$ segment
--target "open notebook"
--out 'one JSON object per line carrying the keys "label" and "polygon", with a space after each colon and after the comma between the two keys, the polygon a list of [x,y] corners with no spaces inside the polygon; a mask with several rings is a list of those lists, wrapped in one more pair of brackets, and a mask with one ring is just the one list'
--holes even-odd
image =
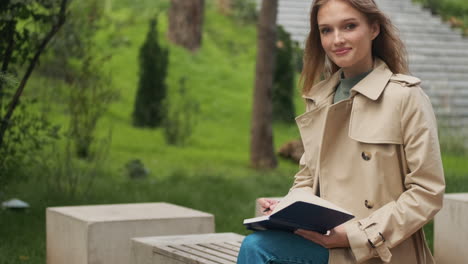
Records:
{"label": "open notebook", "polygon": [[303,229],[315,231],[323,234],[337,226],[355,217],[350,213],[328,201],[314,195],[311,188],[306,187],[292,190],[278,203],[273,212],[269,215],[246,219],[242,222],[248,229],[255,230],[260,230],[273,229],[291,231],[298,229]]}

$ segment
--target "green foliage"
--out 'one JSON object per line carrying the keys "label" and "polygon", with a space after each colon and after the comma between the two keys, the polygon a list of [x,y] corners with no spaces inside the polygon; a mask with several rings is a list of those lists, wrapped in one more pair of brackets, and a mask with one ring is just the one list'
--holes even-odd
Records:
{"label": "green foliage", "polygon": [[295,83],[295,58],[293,42],[290,37],[290,34],[285,31],[282,26],[277,26],[278,40],[276,44],[276,62],[274,75],[272,96],[273,104],[273,117],[275,121],[280,121],[290,123],[294,123],[295,113],[294,100],[293,102]]}
{"label": "green foliage", "polygon": [[462,25],[453,25],[463,28],[465,35],[468,34],[468,2],[465,0],[413,0],[420,3],[425,7],[430,9],[432,13],[441,15],[445,20],[450,20],[457,17],[457,20],[461,21]]}
{"label": "green foliage", "polygon": [[96,139],[95,134],[97,123],[117,96],[117,92],[112,88],[110,76],[100,67],[110,58],[96,46],[95,36],[103,22],[103,2],[99,0],[85,0],[83,1],[74,1],[71,7],[72,15],[70,15],[67,22],[51,44],[51,48],[46,58],[47,63],[40,69],[42,75],[50,78],[62,80],[67,86],[68,90],[67,97],[70,120],[68,131],[68,135],[74,141],[73,148],[77,156],[81,158],[92,158],[91,148],[93,143]]}
{"label": "green foliage", "polygon": [[111,87],[109,77],[99,73],[99,69],[97,64],[92,57],[87,57],[81,68],[82,71],[78,77],[80,81],[75,83],[70,88],[68,107],[70,116],[70,122],[68,134],[74,141],[74,147],[76,155],[81,158],[93,158],[93,154],[91,150],[91,146],[95,140],[95,132],[99,119],[103,116],[111,102],[113,102],[117,96],[115,91]]}
{"label": "green foliage", "polygon": [[172,94],[164,103],[167,113],[164,122],[164,135],[167,143],[174,145],[185,145],[193,132],[196,122],[196,116],[199,111],[199,105],[187,91],[185,85],[185,78],[182,78],[179,82],[180,86],[177,92]]}
{"label": "green foliage", "polygon": [[232,14],[233,16],[238,22],[246,24],[249,23],[254,23],[256,22],[258,18],[257,5],[255,1],[256,0],[232,0]]}
{"label": "green foliage", "polygon": [[138,127],[155,127],[160,126],[164,118],[164,109],[162,103],[166,96],[167,90],[165,81],[167,73],[168,61],[168,50],[161,47],[158,40],[158,36],[155,19],[150,21],[150,28],[145,42],[141,48],[139,57],[140,65],[140,76],[138,88],[134,106],[133,119],[133,124]]}
{"label": "green foliage", "polygon": [[[40,151],[46,146],[58,138],[59,126],[54,126],[43,116],[36,112],[36,108],[37,100],[30,98],[22,100],[12,119],[10,121],[9,128],[6,132],[3,143],[0,149],[0,190],[4,188],[13,181],[24,180],[21,178],[26,176],[26,171],[22,168],[30,166],[38,160]],[[17,81],[13,76],[0,73],[0,81],[3,85],[5,96],[10,97],[13,89],[17,87]],[[3,116],[5,109],[1,107],[0,114]]]}
{"label": "green foliage", "polygon": [[60,6],[59,4],[60,0],[29,0],[25,1],[9,0],[2,0],[0,3],[0,36],[2,36],[0,39],[0,61],[2,67],[1,71],[7,71],[9,63],[20,65],[32,57],[32,52],[34,51],[47,27],[54,23],[57,12]]}

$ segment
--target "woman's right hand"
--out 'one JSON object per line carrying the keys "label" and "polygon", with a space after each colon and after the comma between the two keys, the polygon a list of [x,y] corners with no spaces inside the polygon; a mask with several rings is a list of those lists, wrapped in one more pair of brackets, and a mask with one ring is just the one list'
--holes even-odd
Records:
{"label": "woman's right hand", "polygon": [[266,198],[259,198],[258,201],[261,207],[262,213],[265,215],[269,215],[271,214],[278,203],[279,201],[274,199]]}

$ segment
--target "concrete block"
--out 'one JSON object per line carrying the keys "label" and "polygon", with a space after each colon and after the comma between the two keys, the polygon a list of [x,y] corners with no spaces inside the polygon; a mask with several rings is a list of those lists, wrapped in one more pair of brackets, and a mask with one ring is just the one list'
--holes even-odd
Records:
{"label": "concrete block", "polygon": [[244,236],[233,233],[216,233],[214,234],[199,234],[193,235],[171,236],[145,237],[132,239],[132,264],[178,264],[185,263],[210,264],[217,263],[221,264],[228,263],[236,263],[238,252]]}
{"label": "concrete block", "polygon": [[443,264],[468,263],[468,250],[465,249],[468,242],[468,193],[458,193],[456,194],[446,194],[444,197],[444,204],[442,210],[436,215],[434,223],[434,247],[436,263]]}
{"label": "concrete block", "polygon": [[134,237],[168,235],[210,233],[214,232],[214,215],[167,203],[142,203],[140,204],[125,204],[63,207],[51,207],[46,210],[47,264],[128,264],[130,260],[131,243],[130,239]]}

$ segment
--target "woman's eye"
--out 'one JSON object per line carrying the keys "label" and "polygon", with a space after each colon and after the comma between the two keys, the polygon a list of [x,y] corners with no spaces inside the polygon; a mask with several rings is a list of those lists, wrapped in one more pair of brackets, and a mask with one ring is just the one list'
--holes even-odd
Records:
{"label": "woman's eye", "polygon": [[354,29],[356,26],[356,24],[350,23],[352,24],[347,24],[345,28],[345,29],[350,30]]}
{"label": "woman's eye", "polygon": [[329,33],[330,29],[329,31],[329,28],[324,28],[320,29],[321,34],[325,34]]}

